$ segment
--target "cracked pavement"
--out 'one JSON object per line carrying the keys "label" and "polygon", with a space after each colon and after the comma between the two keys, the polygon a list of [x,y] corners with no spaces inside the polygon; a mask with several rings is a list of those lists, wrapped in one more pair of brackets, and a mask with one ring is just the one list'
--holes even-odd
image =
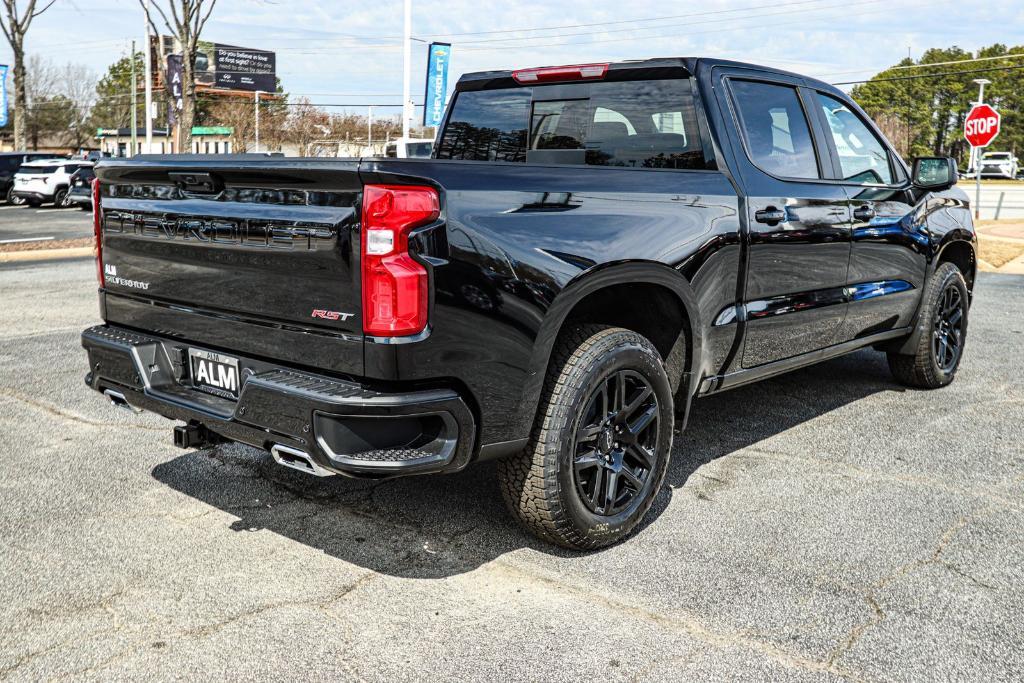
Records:
{"label": "cracked pavement", "polygon": [[993,275],[980,278],[961,375],[951,387],[935,392],[906,391],[890,378],[882,354],[866,351],[695,403],[688,430],[677,441],[667,480],[645,526],[627,542],[599,553],[577,554],[545,547],[519,531],[503,508],[490,464],[455,475],[376,482],[314,478],[276,466],[266,454],[238,445],[186,452],[172,447],[170,421],[112,409],[81,382],[86,369],[77,333],[97,320],[92,261],[0,266],[0,428],[0,679],[185,679],[508,680],[936,680],[1018,681],[1024,678],[1024,384],[1024,277]]}

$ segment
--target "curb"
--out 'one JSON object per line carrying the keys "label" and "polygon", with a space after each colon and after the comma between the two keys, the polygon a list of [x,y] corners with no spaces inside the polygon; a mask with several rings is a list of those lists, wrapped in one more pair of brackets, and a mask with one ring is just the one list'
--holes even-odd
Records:
{"label": "curb", "polygon": [[994,272],[1002,274],[1020,275],[1024,275],[1024,254],[1006,263]]}
{"label": "curb", "polygon": [[31,262],[36,261],[69,259],[86,257],[90,257],[94,255],[93,247],[76,247],[74,248],[30,250],[24,251],[0,252],[0,263],[9,262]]}

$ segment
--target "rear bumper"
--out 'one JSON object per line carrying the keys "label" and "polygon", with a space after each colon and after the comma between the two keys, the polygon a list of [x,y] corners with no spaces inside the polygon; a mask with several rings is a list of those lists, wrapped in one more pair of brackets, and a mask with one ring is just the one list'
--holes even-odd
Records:
{"label": "rear bumper", "polygon": [[303,453],[323,472],[365,477],[458,471],[467,465],[475,451],[476,426],[471,410],[455,390],[442,388],[388,391],[359,382],[304,372],[254,359],[239,357],[242,382],[238,401],[208,394],[191,387],[187,361],[189,344],[104,325],[84,330],[81,343],[88,353],[90,369],[85,381],[92,389],[121,396],[133,408],[150,411],[232,440],[279,453]]}
{"label": "rear bumper", "polygon": [[30,201],[34,201],[42,203],[52,201],[52,195],[45,195],[39,192],[20,190],[13,190],[12,196]]}
{"label": "rear bumper", "polygon": [[92,196],[87,192],[75,192],[73,191],[68,193],[66,199],[67,203],[75,205],[92,205]]}

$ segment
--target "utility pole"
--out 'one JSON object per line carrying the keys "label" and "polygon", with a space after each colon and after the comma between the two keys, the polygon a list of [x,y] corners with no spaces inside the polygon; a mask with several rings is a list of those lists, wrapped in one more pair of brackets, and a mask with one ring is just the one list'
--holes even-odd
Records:
{"label": "utility pole", "polygon": [[138,151],[137,120],[137,87],[136,64],[136,44],[133,39],[131,42],[131,107],[131,139],[129,155],[131,157],[136,155]]}
{"label": "utility pole", "polygon": [[260,91],[255,91],[255,152],[259,153],[260,149]]}
{"label": "utility pole", "polygon": [[[981,148],[972,147],[972,157],[974,161],[976,180],[975,220],[980,218],[980,203],[981,181]],[[980,78],[972,81],[979,85],[979,94],[977,104],[984,104],[984,87],[992,82],[988,79]]]}
{"label": "utility pole", "polygon": [[372,110],[373,108],[371,104],[368,108],[368,141],[367,148],[369,156],[373,156],[372,151],[372,133],[373,117]]}
{"label": "utility pole", "polygon": [[145,91],[145,112],[146,144],[145,153],[151,153],[153,141],[152,92],[152,53],[150,15],[150,0],[146,0],[145,7],[145,40],[144,47]]}
{"label": "utility pole", "polygon": [[410,100],[411,78],[411,32],[412,0],[404,0],[404,36],[403,40],[404,62],[403,85],[402,128],[402,136],[406,139],[410,137],[410,124],[413,114]]}

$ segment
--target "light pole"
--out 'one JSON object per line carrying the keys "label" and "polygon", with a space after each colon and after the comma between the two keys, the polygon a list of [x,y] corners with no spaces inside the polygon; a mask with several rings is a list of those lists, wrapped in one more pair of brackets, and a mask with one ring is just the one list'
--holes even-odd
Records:
{"label": "light pole", "polygon": [[410,124],[413,113],[410,106],[411,72],[411,16],[412,0],[404,0],[404,27],[403,50],[404,62],[403,85],[402,128],[402,134],[405,139],[410,138]]}
{"label": "light pole", "polygon": [[145,31],[144,53],[145,85],[145,112],[146,144],[145,153],[151,153],[153,133],[152,120],[152,69],[150,13],[150,0],[146,0],[144,11]]}
{"label": "light pole", "polygon": [[374,156],[372,150],[372,133],[373,117],[372,106],[368,106],[368,139],[367,150],[366,154],[370,156]]}
{"label": "light pole", "polygon": [[255,113],[255,152],[259,154],[260,150],[260,91],[256,90],[254,99]]}
{"label": "light pole", "polygon": [[[976,180],[975,220],[980,218],[981,164],[981,148],[972,146],[971,153],[975,170]],[[980,105],[984,103],[984,87],[992,82],[988,79],[980,78],[972,81],[979,85],[979,94],[977,104]]]}
{"label": "light pole", "polygon": [[131,43],[131,58],[130,67],[131,88],[130,92],[131,98],[131,125],[130,129],[131,139],[129,157],[136,156],[138,149],[137,120],[137,83],[135,57],[136,53],[136,44],[134,40]]}

